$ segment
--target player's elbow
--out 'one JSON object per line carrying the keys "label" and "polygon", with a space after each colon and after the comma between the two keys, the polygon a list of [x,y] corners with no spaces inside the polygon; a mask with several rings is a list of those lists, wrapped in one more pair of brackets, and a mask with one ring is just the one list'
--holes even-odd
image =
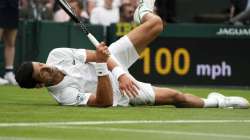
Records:
{"label": "player's elbow", "polygon": [[113,103],[98,103],[97,102],[96,107],[102,108],[106,108],[114,106],[113,105]]}
{"label": "player's elbow", "polygon": [[112,104],[104,104],[106,105],[102,105],[96,106],[100,108],[105,108],[112,107]]}
{"label": "player's elbow", "polygon": [[105,108],[113,106],[113,99],[109,99],[107,100],[97,100],[96,105],[96,107]]}

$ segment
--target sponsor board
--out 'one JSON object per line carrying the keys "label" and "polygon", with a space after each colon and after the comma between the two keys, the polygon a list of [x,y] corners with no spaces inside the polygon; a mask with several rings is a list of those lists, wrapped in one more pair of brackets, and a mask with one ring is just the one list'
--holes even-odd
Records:
{"label": "sponsor board", "polygon": [[229,28],[223,27],[225,28],[219,28],[219,30],[216,34],[216,35],[221,36],[221,35],[228,36],[250,36],[250,28],[237,28],[233,27]]}
{"label": "sponsor board", "polygon": [[[157,84],[193,85],[211,85],[246,86],[250,86],[250,79],[249,81],[250,73],[250,28],[246,26],[213,25],[199,24],[168,24],[167,26],[157,39],[142,52],[140,58],[130,69],[130,71],[138,80]],[[137,26],[135,24],[120,23],[114,25],[109,31],[110,36],[109,41],[112,42],[118,38],[126,34]]]}
{"label": "sponsor board", "polygon": [[215,39],[207,39],[163,38],[160,37],[153,42],[149,47],[144,50],[140,57],[140,60],[133,65],[130,71],[138,80],[149,82],[155,84],[168,84],[191,85],[218,85],[241,86],[250,86],[250,79],[247,77],[250,77],[250,54],[249,56],[250,49],[249,45],[250,41],[248,40],[237,40]]}

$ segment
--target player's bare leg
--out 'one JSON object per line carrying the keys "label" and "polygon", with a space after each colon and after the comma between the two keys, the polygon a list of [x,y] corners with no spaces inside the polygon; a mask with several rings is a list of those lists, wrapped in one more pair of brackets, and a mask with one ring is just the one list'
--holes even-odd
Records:
{"label": "player's bare leg", "polygon": [[155,39],[163,29],[163,23],[160,17],[153,13],[154,3],[155,0],[140,0],[140,3],[136,11],[134,17],[136,22],[140,24],[142,24],[127,34],[128,37],[133,44],[139,54],[145,49],[147,45]]}
{"label": "player's bare leg", "polygon": [[227,108],[229,107],[234,108],[249,108],[249,103],[246,99],[242,97],[232,96],[227,97],[221,94],[217,93],[210,93],[206,99],[201,98],[190,94],[182,93],[176,90],[167,88],[156,88],[158,87],[154,88],[155,94],[155,105],[173,105],[177,107],[188,108],[216,108],[214,107]]}
{"label": "player's bare leg", "polygon": [[[196,108],[200,108],[204,107],[204,101],[200,98],[190,94],[186,94],[182,93],[179,91],[173,89],[165,88],[161,88],[156,87],[154,90],[156,94],[155,99],[155,104],[158,105],[173,105],[177,107],[187,107]],[[215,105],[217,106],[217,101]]]}

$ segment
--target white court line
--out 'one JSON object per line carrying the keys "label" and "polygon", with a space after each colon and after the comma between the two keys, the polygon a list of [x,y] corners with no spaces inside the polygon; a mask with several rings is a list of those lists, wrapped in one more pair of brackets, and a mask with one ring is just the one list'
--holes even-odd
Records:
{"label": "white court line", "polygon": [[250,120],[122,120],[120,121],[84,121],[66,122],[27,122],[19,123],[21,122],[13,123],[0,123],[0,127],[21,127],[40,126],[59,126],[70,125],[74,126],[81,125],[96,125],[115,124],[184,124],[188,123],[192,124],[207,123],[250,123]]}
{"label": "white court line", "polygon": [[0,136],[0,140],[57,140],[55,139],[41,138],[25,137],[19,137],[9,136],[11,137],[5,136]]}
{"label": "white court line", "polygon": [[187,136],[206,137],[225,138],[242,139],[250,139],[250,136],[244,135],[240,135],[224,134],[212,133],[194,132],[175,131],[158,130],[146,129],[148,130],[138,129],[133,129],[121,128],[103,127],[79,127],[61,126],[58,126],[54,127],[50,127],[53,128],[70,129],[91,130],[100,131],[105,132],[103,131],[116,132],[120,132],[137,133],[143,133],[150,134],[148,133],[155,134],[173,135],[183,136]]}

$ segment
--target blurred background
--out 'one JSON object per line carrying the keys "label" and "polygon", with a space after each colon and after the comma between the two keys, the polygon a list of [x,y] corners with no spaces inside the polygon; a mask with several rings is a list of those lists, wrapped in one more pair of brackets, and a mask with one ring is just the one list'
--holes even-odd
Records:
{"label": "blurred background", "polygon": [[[241,22],[241,24],[249,24],[249,16],[248,18],[229,21],[244,11],[247,11],[249,7],[248,0],[222,0],[218,1],[212,0],[200,0],[202,1],[194,0],[156,0],[156,9],[160,12],[161,16],[165,18],[169,22],[181,22],[204,23],[223,23],[236,24],[236,22]],[[132,21],[131,17],[138,3],[138,0],[68,0],[70,4],[80,16],[88,22],[92,24],[104,24],[95,22],[98,15],[96,12],[102,8],[110,10],[110,14],[113,14],[116,21],[110,22],[113,23],[119,22],[121,20]],[[65,14],[65,13],[61,11],[56,0],[19,0],[20,19],[27,20],[27,19],[42,20],[50,20],[58,22],[64,22],[69,20]],[[98,17],[101,18],[108,18],[106,17]]]}
{"label": "blurred background", "polygon": [[[157,84],[186,85],[209,85],[238,86],[249,87],[250,83],[249,77],[250,65],[250,55],[247,53],[250,52],[250,0],[156,0],[155,6],[155,10],[167,24],[163,32],[141,55],[141,59],[129,70],[134,76],[140,80]],[[0,43],[0,83],[17,84],[13,80],[15,69],[21,62],[29,60],[40,61],[45,62],[48,54],[53,48],[64,47],[94,49],[80,30],[71,20],[69,16],[60,8],[56,0],[1,0],[0,5],[0,38],[2,39]],[[68,1],[82,21],[87,24],[89,29],[99,40],[103,40],[110,44],[137,26],[133,21],[133,14],[138,4],[138,0],[68,0]]]}

